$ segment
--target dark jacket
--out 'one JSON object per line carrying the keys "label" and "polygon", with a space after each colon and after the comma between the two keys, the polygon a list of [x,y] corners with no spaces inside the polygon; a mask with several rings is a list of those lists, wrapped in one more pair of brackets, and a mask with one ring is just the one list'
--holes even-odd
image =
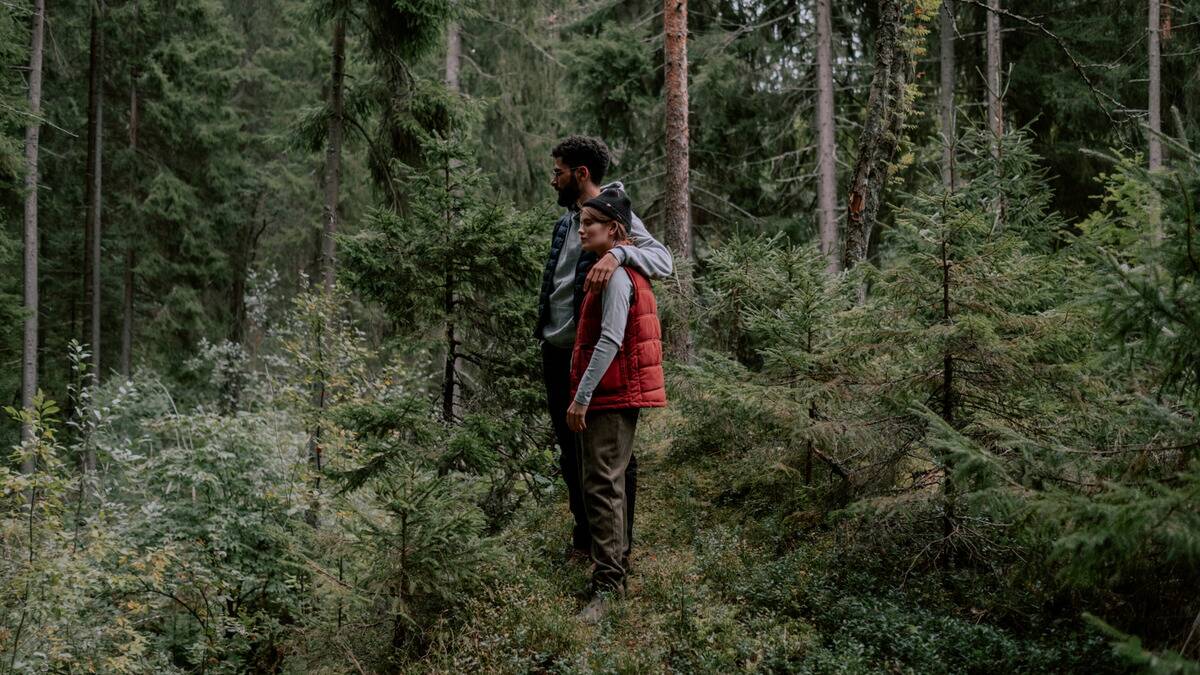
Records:
{"label": "dark jacket", "polygon": [[[539,340],[543,339],[542,331],[549,321],[549,298],[553,290],[554,273],[570,228],[577,226],[574,219],[575,211],[568,211],[556,221],[551,241],[550,255],[544,268],[539,300],[539,310],[537,323],[534,330],[534,337]],[[586,277],[591,267],[597,260],[596,254],[583,250],[576,265],[574,284],[574,312],[577,321],[584,295],[583,288]]]}

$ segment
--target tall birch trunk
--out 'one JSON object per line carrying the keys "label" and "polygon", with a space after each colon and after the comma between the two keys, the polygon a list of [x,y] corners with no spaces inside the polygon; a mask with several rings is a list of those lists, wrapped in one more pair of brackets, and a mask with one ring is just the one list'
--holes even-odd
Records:
{"label": "tall birch trunk", "polygon": [[666,129],[665,238],[676,259],[677,302],[673,304],[673,320],[667,331],[668,351],[678,360],[685,362],[691,359],[692,345],[690,318],[693,297],[691,260],[692,254],[690,219],[687,51],[687,0],[664,0]]}
{"label": "tall birch trunk", "polygon": [[940,83],[939,100],[941,131],[943,144],[942,161],[942,180],[944,188],[948,191],[954,191],[957,181],[955,152],[956,138],[956,119],[955,96],[956,90],[955,13],[953,0],[943,0],[940,9]]}
{"label": "tall birch trunk", "polygon": [[[27,411],[32,410],[37,392],[39,326],[38,263],[39,259],[38,238],[38,158],[41,117],[42,67],[43,55],[45,0],[34,0],[29,69],[29,120],[26,127],[24,144],[25,156],[25,196],[23,226],[24,234],[24,317],[22,371],[22,407]],[[22,461],[22,471],[28,475],[36,469],[32,458],[27,456]],[[30,441],[33,433],[32,424],[22,424],[22,441]]]}
{"label": "tall birch trunk", "polygon": [[[86,174],[87,212],[85,231],[85,301],[89,308],[89,343],[91,354],[91,376],[93,384],[99,384],[101,373],[101,256],[102,224],[101,219],[102,191],[103,109],[103,91],[104,43],[100,0],[92,0],[89,82],[89,106],[88,165]],[[89,470],[94,460],[89,454],[87,461]]]}
{"label": "tall birch trunk", "polygon": [[827,272],[832,273],[839,271],[841,262],[838,247],[836,148],[834,118],[834,92],[832,70],[832,39],[831,0],[817,0],[816,17],[817,47],[817,103],[818,161],[819,186],[818,191],[819,224],[821,249],[827,260]]}

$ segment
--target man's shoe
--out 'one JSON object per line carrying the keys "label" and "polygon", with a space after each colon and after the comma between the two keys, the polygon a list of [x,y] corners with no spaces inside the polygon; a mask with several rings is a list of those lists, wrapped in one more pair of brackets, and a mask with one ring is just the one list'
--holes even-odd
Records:
{"label": "man's shoe", "polygon": [[595,625],[600,622],[607,614],[611,608],[612,598],[612,594],[608,592],[600,592],[594,594],[590,602],[584,606],[577,616],[582,622]]}
{"label": "man's shoe", "polygon": [[564,560],[569,564],[585,564],[591,562],[590,550],[577,547],[569,544],[564,551]]}

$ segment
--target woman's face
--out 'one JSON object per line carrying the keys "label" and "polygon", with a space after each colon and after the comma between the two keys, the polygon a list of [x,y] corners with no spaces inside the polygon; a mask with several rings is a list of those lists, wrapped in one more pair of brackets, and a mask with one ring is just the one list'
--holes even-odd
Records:
{"label": "woman's face", "polygon": [[581,210],[579,232],[582,249],[601,255],[611,249],[615,243],[615,223],[598,211],[590,207],[586,207]]}

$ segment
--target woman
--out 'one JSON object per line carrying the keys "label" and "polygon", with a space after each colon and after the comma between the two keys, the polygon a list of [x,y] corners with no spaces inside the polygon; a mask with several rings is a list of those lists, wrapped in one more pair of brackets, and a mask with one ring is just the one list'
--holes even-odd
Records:
{"label": "woman", "polygon": [[[580,309],[571,367],[572,399],[566,418],[571,430],[579,434],[580,460],[585,507],[592,536],[591,551],[594,563],[592,583],[594,598],[580,616],[595,621],[606,611],[608,594],[623,593],[627,568],[625,478],[640,408],[666,406],[662,358],[661,333],[655,298],[648,280],[634,269],[619,266],[603,291],[586,294]],[[619,188],[607,188],[581,207],[579,232],[582,248],[601,257],[615,246],[629,243],[630,201]]]}

